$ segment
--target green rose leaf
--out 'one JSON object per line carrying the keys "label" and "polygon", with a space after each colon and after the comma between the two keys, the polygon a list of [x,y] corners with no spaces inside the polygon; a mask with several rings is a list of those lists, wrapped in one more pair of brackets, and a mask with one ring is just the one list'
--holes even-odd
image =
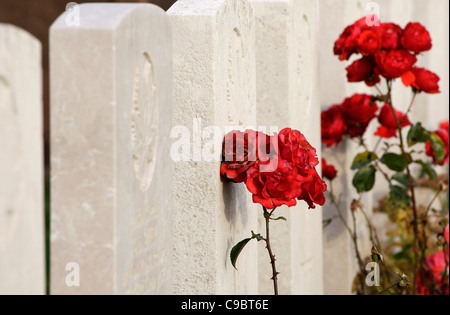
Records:
{"label": "green rose leaf", "polygon": [[385,153],[380,160],[380,162],[384,164],[390,169],[397,172],[402,172],[410,162],[410,157],[405,158],[404,156],[398,154],[392,153]]}
{"label": "green rose leaf", "polygon": [[442,140],[435,132],[431,133],[430,138],[429,138],[431,146],[434,152],[435,158],[437,163],[441,163],[444,159],[446,154],[445,150],[445,146]]}
{"label": "green rose leaf", "polygon": [[373,161],[377,159],[378,159],[378,157],[374,152],[366,151],[356,155],[352,163],[351,168],[353,170],[359,169],[364,166],[371,163]]}
{"label": "green rose leaf", "polygon": [[416,160],[418,161],[414,161],[418,164],[421,165],[422,169],[423,172],[428,176],[430,180],[433,180],[437,178],[437,174],[430,163],[426,163],[421,160]]}
{"label": "green rose leaf", "polygon": [[241,241],[233,247],[230,253],[230,256],[231,262],[234,268],[237,270],[236,265],[237,260],[239,255],[243,249],[252,238],[254,237],[245,239]]}
{"label": "green rose leaf", "polygon": [[409,179],[407,174],[405,173],[395,173],[391,178],[399,183],[405,187],[409,187]]}
{"label": "green rose leaf", "polygon": [[405,189],[402,187],[395,185],[391,185],[390,187],[389,202],[392,203],[398,203],[398,202],[409,205],[410,203],[410,198]]}
{"label": "green rose leaf", "polygon": [[375,182],[375,178],[376,170],[374,166],[370,165],[366,165],[358,170],[354,176],[352,183],[353,185],[356,189],[358,193],[366,192],[371,190],[373,187]]}
{"label": "green rose leaf", "polygon": [[407,143],[409,147],[413,146],[417,143],[423,143],[429,140],[430,134],[431,133],[424,128],[423,128],[420,122],[416,124],[411,126],[407,135]]}
{"label": "green rose leaf", "polygon": [[278,217],[270,220],[275,220],[273,221],[278,220],[282,220],[287,221],[287,219],[285,217],[281,216]]}

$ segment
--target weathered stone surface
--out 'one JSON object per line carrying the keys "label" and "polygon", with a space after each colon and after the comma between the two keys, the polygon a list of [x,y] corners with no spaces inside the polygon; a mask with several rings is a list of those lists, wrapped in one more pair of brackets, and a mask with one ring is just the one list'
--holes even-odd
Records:
{"label": "weathered stone surface", "polygon": [[[51,252],[51,289],[53,294],[136,294],[156,294],[173,292],[170,274],[172,246],[171,214],[171,177],[170,142],[172,91],[171,26],[164,11],[155,6],[147,4],[87,4],[80,6],[80,25],[76,27],[68,26],[66,22],[68,12],[60,16],[51,29],[51,126],[52,132],[51,171],[52,205]],[[72,262],[79,266],[80,278],[79,286],[72,286],[74,269],[66,270],[67,264]]]}
{"label": "weathered stone surface", "polygon": [[[318,83],[318,57],[315,53],[317,46],[318,7],[316,1],[305,2],[288,0],[280,1],[252,0],[252,4],[255,8],[256,22],[257,115],[259,126],[264,126],[269,130],[272,125],[278,130],[288,127],[301,131],[320,154],[320,113]],[[322,264],[321,209],[307,210],[307,205],[302,202],[295,207],[283,207],[276,211],[287,218],[289,222],[278,222],[272,225],[273,246],[277,259],[277,268],[281,272],[279,278],[279,289],[282,294],[320,294],[322,290]],[[274,291],[270,279],[271,269],[265,248],[260,248],[259,253],[259,268],[260,294],[270,294]],[[261,219],[259,229],[263,229],[265,220]]]}
{"label": "weathered stone surface", "polygon": [[[238,272],[231,266],[229,255],[231,248],[242,239],[250,237],[250,231],[256,229],[256,207],[251,201],[251,197],[244,184],[223,183],[220,178],[220,157],[222,140],[227,125],[229,130],[251,126],[255,129],[256,115],[254,48],[254,19],[252,7],[245,0],[179,0],[168,11],[173,26],[174,81],[174,113],[173,124],[190,133],[190,158],[175,163],[173,198],[174,202],[174,259],[172,268],[174,277],[174,293],[182,294],[257,294],[258,283],[256,242],[250,243],[242,253],[237,264]],[[205,146],[208,142],[216,145],[212,160],[204,159]],[[207,126],[212,126],[221,134],[214,138],[207,133]],[[174,132],[175,141],[179,141],[180,135]]]}
{"label": "weathered stone surface", "polygon": [[45,287],[44,200],[42,106],[42,62],[40,42],[28,33],[12,25],[0,24],[0,146],[2,151],[0,158],[0,294],[45,294]]}

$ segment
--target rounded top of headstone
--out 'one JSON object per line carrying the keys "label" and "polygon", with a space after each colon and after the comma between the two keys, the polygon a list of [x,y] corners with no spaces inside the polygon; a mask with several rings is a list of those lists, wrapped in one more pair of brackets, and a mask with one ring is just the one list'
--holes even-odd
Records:
{"label": "rounded top of headstone", "polygon": [[177,0],[167,12],[168,14],[175,15],[212,15],[216,14],[219,9],[227,0]]}
{"label": "rounded top of headstone", "polygon": [[[34,36],[29,32],[15,25],[6,23],[1,23],[0,21],[0,32],[1,36],[5,41],[5,35],[9,33],[9,37],[10,37],[14,39],[18,38],[20,35],[22,41],[25,38],[34,45],[41,47],[41,42]],[[17,49],[17,47],[11,47],[11,49]],[[6,47],[5,45],[4,48]]]}
{"label": "rounded top of headstone", "polygon": [[51,26],[51,30],[58,29],[74,28],[79,29],[113,29],[117,27],[123,19],[126,16],[135,10],[145,8],[161,13],[165,13],[165,11],[156,5],[145,3],[90,3],[78,4],[74,2],[71,2],[66,5],[66,11],[59,16]]}

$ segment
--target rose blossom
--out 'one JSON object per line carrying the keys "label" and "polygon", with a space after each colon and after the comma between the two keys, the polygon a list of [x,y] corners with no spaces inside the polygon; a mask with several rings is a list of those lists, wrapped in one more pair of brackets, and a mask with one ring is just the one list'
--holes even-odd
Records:
{"label": "rose blossom", "polygon": [[347,72],[347,78],[348,82],[359,82],[364,81],[368,86],[372,86],[380,82],[380,78],[375,72],[375,62],[373,58],[364,56],[364,57],[355,61],[350,65],[346,68]]}
{"label": "rose blossom", "polygon": [[427,295],[431,294],[427,285],[433,283],[433,279],[437,288],[443,291],[442,293],[449,295],[449,287],[448,280],[449,274],[448,269],[446,273],[447,275],[445,279],[442,278],[444,271],[448,267],[449,257],[449,250],[448,246],[449,240],[449,225],[445,229],[445,237],[447,245],[445,252],[443,250],[438,252],[434,254],[429,255],[426,259],[426,263],[425,267],[426,277],[428,283],[424,283],[423,275],[419,271],[417,285],[419,294],[423,295]]}
{"label": "rose blossom", "polygon": [[402,31],[401,27],[394,23],[382,23],[380,26],[379,31],[381,35],[382,40],[381,43],[382,49],[388,50],[397,49],[399,45],[401,34],[402,36]]}
{"label": "rose blossom", "polygon": [[375,54],[375,58],[377,66],[376,69],[377,74],[384,76],[388,80],[400,77],[404,74],[409,71],[416,62],[417,58],[404,49],[394,49],[396,50],[385,51],[379,52]]}
{"label": "rose blossom", "polygon": [[291,128],[286,128],[281,130],[278,136],[279,141],[278,145],[281,158],[293,164],[299,168],[299,170],[308,170],[314,167],[319,164],[315,148],[310,145],[306,139],[303,134],[296,130],[292,130]]}
{"label": "rose blossom", "polygon": [[326,160],[323,157],[321,161],[322,163],[322,176],[327,179],[331,181],[332,180],[337,176],[337,171],[335,167],[331,164],[327,164]]}
{"label": "rose blossom", "polygon": [[[396,136],[397,132],[397,125],[396,121],[389,104],[385,104],[382,108],[378,117],[378,120],[381,126],[376,130],[375,135],[385,138],[390,138]],[[410,122],[407,116],[403,113],[394,109],[397,118],[401,126],[404,127],[410,125]]]}
{"label": "rose blossom", "polygon": [[296,199],[307,201],[310,209],[315,208],[314,204],[323,205],[325,201],[324,191],[327,189],[326,185],[320,177],[314,167],[319,164],[316,151],[308,142],[304,136],[299,131],[286,128],[281,130],[278,137],[279,139],[279,147],[280,157],[296,166],[301,177],[301,193]]}
{"label": "rose blossom", "polygon": [[427,264],[431,270],[426,271],[427,282],[424,283],[421,273],[419,273],[418,278],[417,285],[418,289],[418,293],[422,295],[431,295],[427,285],[432,283],[433,277],[437,288],[443,290],[443,293],[447,295],[449,294],[448,279],[448,271],[447,276],[443,282],[442,276],[444,269],[445,271],[446,262],[449,258],[448,251],[444,254],[443,250],[438,252],[430,255],[426,258]]}
{"label": "rose blossom", "polygon": [[252,198],[254,203],[259,203],[268,209],[273,209],[282,205],[286,205],[290,207],[296,205],[296,198],[302,193],[302,183],[303,177],[299,174],[296,166],[284,160],[277,160],[277,169],[273,172],[260,172],[259,167],[252,167],[247,171],[247,175],[245,182],[247,189],[253,194]]}
{"label": "rose blossom", "polygon": [[316,204],[322,206],[326,201],[324,193],[327,189],[327,185],[320,177],[315,169],[311,169],[306,172],[310,180],[302,182],[302,189],[301,194],[298,198],[299,200],[303,200],[308,203],[309,209],[314,209]]}
{"label": "rose blossom", "polygon": [[222,152],[222,162],[220,171],[221,175],[237,183],[244,182],[247,169],[256,164],[260,160],[266,161],[271,158],[270,154],[277,154],[274,152],[273,138],[261,132],[257,132],[252,130],[246,130],[245,132],[237,131],[230,131],[224,138]]}
{"label": "rose blossom", "polygon": [[224,137],[221,168],[221,175],[234,182],[245,182],[247,188],[253,195],[253,202],[261,204],[269,210],[282,205],[292,206],[297,204],[297,199],[306,201],[311,208],[315,208],[314,203],[322,205],[324,201],[324,192],[326,185],[320,178],[315,169],[319,162],[317,156],[316,151],[299,131],[286,128],[273,136],[251,130],[230,132]]}
{"label": "rose blossom", "polygon": [[407,116],[403,113],[394,109],[395,115],[395,117],[393,113],[390,105],[389,104],[385,104],[382,108],[379,115],[378,119],[381,125],[388,128],[393,129],[397,129],[398,126],[395,118],[397,118],[398,122],[400,123],[401,127],[404,127],[410,125],[410,122]]}
{"label": "rose blossom", "polygon": [[356,47],[357,51],[366,56],[372,54],[373,54],[381,49],[381,37],[379,33],[379,32],[369,29],[368,30],[364,30],[359,36],[357,40],[357,44]]}
{"label": "rose blossom", "polygon": [[424,68],[417,67],[413,67],[409,73],[401,78],[405,86],[411,86],[419,92],[423,91],[424,92],[432,94],[436,93],[440,93],[439,88],[439,83],[440,77],[434,73]]}
{"label": "rose blossom", "polygon": [[346,27],[343,32],[336,41],[333,49],[335,55],[338,55],[340,60],[348,60],[351,55],[358,51],[356,50],[357,44],[357,40],[362,32],[369,27],[366,24],[365,17],[357,21],[353,24]]}
{"label": "rose blossom", "polygon": [[432,47],[432,41],[429,33],[425,27],[419,23],[415,23],[409,22],[403,30],[403,34],[401,38],[401,43],[404,48],[417,54],[421,52],[430,50]]}
{"label": "rose blossom", "polygon": [[339,105],[334,105],[329,108],[321,113],[321,138],[322,142],[328,147],[332,146],[333,144],[337,144],[341,141],[343,136],[347,132],[347,127],[345,123],[341,113],[341,109]]}
{"label": "rose blossom", "polygon": [[376,117],[376,113],[378,109],[378,107],[376,103],[372,101],[372,96],[365,94],[355,94],[350,97],[345,99],[341,105],[341,111],[344,121],[347,126],[347,131],[351,138],[355,137],[362,136],[367,128],[371,120]]}
{"label": "rose blossom", "polygon": [[439,127],[440,129],[444,129],[448,131],[449,129],[449,120],[445,121],[444,121],[440,123]]}
{"label": "rose blossom", "polygon": [[[232,131],[226,135],[223,142],[222,155],[222,162],[220,171],[221,175],[227,177],[227,178],[236,182],[244,182],[246,175],[246,170],[256,163],[256,135],[254,132],[250,132]],[[255,152],[253,155],[252,152]]]}

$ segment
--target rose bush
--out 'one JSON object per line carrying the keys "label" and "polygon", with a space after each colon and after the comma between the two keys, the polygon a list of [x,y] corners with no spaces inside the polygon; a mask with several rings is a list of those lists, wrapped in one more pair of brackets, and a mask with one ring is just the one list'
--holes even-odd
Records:
{"label": "rose bush", "polygon": [[[352,200],[347,209],[351,215],[347,220],[341,205],[333,193],[332,182],[337,176],[337,169],[322,159],[322,170],[324,178],[330,181],[328,198],[338,214],[324,220],[325,227],[335,218],[341,219],[352,240],[360,270],[354,283],[355,291],[360,294],[372,293],[365,284],[367,258],[377,263],[382,263],[383,259],[377,248],[385,248],[388,261],[385,266],[406,272],[397,274],[387,271],[383,275],[392,283],[385,283],[387,289],[376,288],[378,294],[393,293],[448,294],[448,226],[445,231],[446,242],[437,243],[429,241],[439,232],[439,227],[448,224],[448,173],[438,175],[433,165],[444,165],[449,163],[449,129],[448,120],[441,123],[435,131],[427,130],[421,122],[412,122],[409,115],[419,93],[440,93],[439,77],[436,73],[417,65],[419,56],[432,48],[431,36],[424,26],[416,22],[410,22],[403,28],[394,23],[382,23],[378,25],[368,26],[363,18],[346,27],[334,44],[333,51],[341,61],[349,60],[352,55],[355,60],[346,67],[348,82],[363,82],[377,91],[373,94],[358,94],[345,98],[341,104],[333,105],[321,113],[322,143],[328,149],[347,139],[354,139],[361,149],[350,164],[353,175],[352,183],[359,197]],[[386,199],[379,200],[380,204],[376,211],[387,213],[394,229],[389,231],[390,237],[384,244],[380,242],[374,225],[362,202],[362,194],[371,191],[378,176],[385,180],[388,189]],[[412,97],[406,111],[401,111],[393,105],[393,82],[399,79],[412,91]],[[368,249],[361,253],[358,237],[356,215],[359,211],[366,221],[370,239],[373,245],[369,255]],[[372,122],[376,123],[376,145],[369,149],[366,132]],[[420,200],[415,191],[419,188],[431,190],[433,196]],[[407,289],[412,278],[412,289]]]}

